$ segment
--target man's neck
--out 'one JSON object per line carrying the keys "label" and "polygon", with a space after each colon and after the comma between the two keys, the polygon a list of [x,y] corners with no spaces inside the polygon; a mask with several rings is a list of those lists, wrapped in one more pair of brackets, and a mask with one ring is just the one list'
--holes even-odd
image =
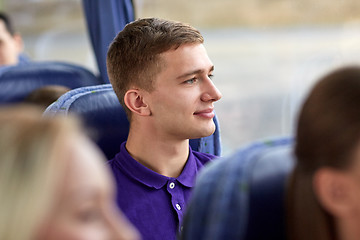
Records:
{"label": "man's neck", "polygon": [[130,155],[137,161],[146,167],[162,175],[169,177],[177,178],[181,173],[187,161],[189,153],[189,140],[185,140],[165,139],[153,134],[146,134],[146,131],[131,131],[130,131],[126,145],[126,148]]}

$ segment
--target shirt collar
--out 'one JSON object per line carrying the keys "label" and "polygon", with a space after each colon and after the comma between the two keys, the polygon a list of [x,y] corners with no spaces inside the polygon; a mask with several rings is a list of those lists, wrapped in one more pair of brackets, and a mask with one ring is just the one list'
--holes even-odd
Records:
{"label": "shirt collar", "polygon": [[[127,142],[123,142],[120,148],[120,152],[116,155],[115,159],[120,168],[123,169],[128,176],[149,187],[152,187],[158,189],[162,188],[169,180],[174,178],[167,177],[155,172],[148,168],[144,166],[131,157],[127,150],[125,146]],[[189,156],[184,168],[180,176],[176,180],[186,187],[193,187],[195,183],[195,179],[197,171],[195,157],[190,147],[189,148]]]}
{"label": "shirt collar", "polygon": [[198,168],[197,168],[196,164],[195,157],[192,150],[190,146],[189,147],[189,154],[188,159],[183,170],[177,180],[179,182],[183,185],[187,187],[193,187],[195,184],[195,180],[197,173]]}

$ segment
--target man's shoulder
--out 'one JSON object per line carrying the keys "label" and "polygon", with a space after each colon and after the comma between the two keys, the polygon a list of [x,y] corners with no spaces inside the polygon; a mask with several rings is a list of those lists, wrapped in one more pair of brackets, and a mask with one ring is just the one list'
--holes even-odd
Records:
{"label": "man's shoulder", "polygon": [[121,185],[122,186],[126,183],[125,185],[129,185],[130,184],[129,181],[132,182],[134,178],[127,165],[126,166],[126,162],[122,161],[123,159],[120,154],[118,154],[112,159],[108,160],[106,164],[107,164],[115,179],[117,183],[118,187],[118,192]]}
{"label": "man's shoulder", "polygon": [[123,165],[126,163],[126,159],[128,158],[128,155],[126,151],[124,151],[123,144],[125,143],[122,143],[120,149],[120,150],[113,158],[108,160],[107,163],[107,164],[114,173],[115,175],[119,175],[121,171],[124,167]]}
{"label": "man's shoulder", "polygon": [[105,163],[111,167],[114,165],[115,159],[116,158],[114,158],[109,160]]}
{"label": "man's shoulder", "polygon": [[114,157],[114,158],[107,161],[106,163],[115,176],[119,175],[121,171],[121,164],[118,163],[116,157]]}
{"label": "man's shoulder", "polygon": [[116,153],[114,157],[113,158],[108,160],[107,162],[109,165],[113,165],[118,161],[122,161],[120,160],[125,159],[131,156],[127,153],[125,146],[126,142],[127,141],[120,143],[120,151]]}
{"label": "man's shoulder", "polygon": [[195,151],[192,151],[193,154],[196,160],[200,161],[203,164],[205,164],[209,162],[214,160],[215,159],[219,157],[208,153],[204,153]]}

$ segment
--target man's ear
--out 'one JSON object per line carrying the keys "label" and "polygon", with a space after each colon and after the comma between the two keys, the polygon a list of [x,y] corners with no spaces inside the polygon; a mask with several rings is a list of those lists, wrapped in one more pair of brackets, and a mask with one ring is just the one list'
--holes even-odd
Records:
{"label": "man's ear", "polygon": [[147,103],[145,103],[143,95],[141,90],[135,89],[131,89],[126,92],[124,97],[124,101],[126,105],[132,112],[141,116],[148,116],[152,113],[151,112]]}
{"label": "man's ear", "polygon": [[321,206],[325,208],[328,212],[337,217],[342,217],[346,215],[351,214],[352,208],[352,191],[351,184],[348,177],[347,178],[346,173],[330,168],[321,168],[314,174],[313,183],[313,188],[316,196]]}

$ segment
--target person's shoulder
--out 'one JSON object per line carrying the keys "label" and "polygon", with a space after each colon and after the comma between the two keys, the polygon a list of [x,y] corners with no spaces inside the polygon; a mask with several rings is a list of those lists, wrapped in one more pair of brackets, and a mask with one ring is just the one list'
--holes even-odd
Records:
{"label": "person's shoulder", "polygon": [[114,156],[114,158],[107,161],[106,160],[106,165],[108,165],[108,167],[111,171],[115,173],[115,172],[119,171],[117,169],[119,168],[117,162],[116,164],[116,159]]}
{"label": "person's shoulder", "polygon": [[106,164],[112,173],[112,174],[115,178],[116,182],[123,182],[124,180],[124,178],[129,178],[128,176],[126,167],[124,167],[123,161],[122,157],[120,153],[118,153],[111,159],[106,162]]}
{"label": "person's shoulder", "polygon": [[110,159],[107,160],[110,161],[115,161],[119,159],[125,158],[130,155],[129,154],[127,151],[126,146],[126,142],[128,141],[123,141],[119,146],[119,151],[115,153],[114,157]]}
{"label": "person's shoulder", "polygon": [[208,153],[204,153],[195,151],[192,151],[193,154],[196,159],[197,160],[201,162],[203,164],[205,164],[214,160],[219,157]]}
{"label": "person's shoulder", "polygon": [[122,142],[120,146],[120,151],[118,153],[117,152],[113,158],[108,160],[107,163],[112,169],[115,165],[119,165],[123,159],[127,159],[125,158],[129,155],[128,154],[126,150],[125,145],[126,142]]}
{"label": "person's shoulder", "polygon": [[110,166],[114,165],[115,159],[114,157],[113,159],[111,159],[107,161],[106,160],[106,164]]}

